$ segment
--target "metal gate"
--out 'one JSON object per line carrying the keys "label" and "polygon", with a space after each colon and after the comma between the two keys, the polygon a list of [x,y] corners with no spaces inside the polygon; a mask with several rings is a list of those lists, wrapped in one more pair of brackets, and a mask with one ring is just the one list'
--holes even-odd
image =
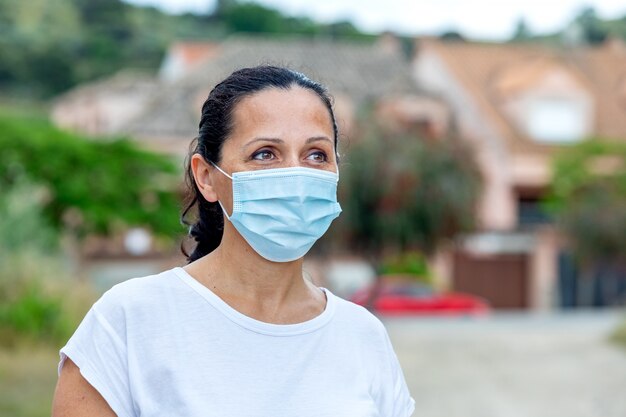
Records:
{"label": "metal gate", "polygon": [[489,302],[494,309],[523,309],[528,308],[529,268],[528,254],[499,254],[481,255],[464,252],[457,252],[454,257],[453,278],[453,290],[472,294],[483,298]]}

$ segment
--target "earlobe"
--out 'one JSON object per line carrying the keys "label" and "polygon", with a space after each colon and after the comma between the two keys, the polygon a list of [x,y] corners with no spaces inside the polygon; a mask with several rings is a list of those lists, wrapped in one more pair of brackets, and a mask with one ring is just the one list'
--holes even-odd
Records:
{"label": "earlobe", "polygon": [[218,201],[217,193],[215,191],[211,173],[216,169],[209,163],[208,164],[201,155],[196,153],[192,156],[191,163],[191,167],[195,182],[203,197],[209,202],[214,202]]}

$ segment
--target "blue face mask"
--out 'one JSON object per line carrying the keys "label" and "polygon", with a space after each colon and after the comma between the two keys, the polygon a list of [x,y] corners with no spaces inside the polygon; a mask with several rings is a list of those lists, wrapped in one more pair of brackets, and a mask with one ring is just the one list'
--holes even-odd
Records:
{"label": "blue face mask", "polygon": [[227,218],[241,235],[259,255],[273,262],[286,262],[295,260],[304,256],[318,239],[326,232],[332,221],[342,212],[336,196],[338,174],[317,169],[301,167],[282,168],[237,172],[230,176],[217,166],[213,164],[219,171],[232,180],[233,194],[233,213],[229,216],[220,201],[220,205]]}

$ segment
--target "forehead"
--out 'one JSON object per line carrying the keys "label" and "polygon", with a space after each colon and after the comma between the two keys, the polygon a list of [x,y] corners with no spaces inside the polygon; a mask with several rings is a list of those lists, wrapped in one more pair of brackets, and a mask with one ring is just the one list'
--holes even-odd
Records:
{"label": "forehead", "polygon": [[287,131],[295,133],[299,132],[306,135],[307,131],[318,130],[317,134],[324,134],[332,138],[333,134],[333,126],[330,112],[320,97],[313,91],[296,85],[287,89],[269,88],[262,90],[244,98],[235,106],[233,113],[233,127],[232,134],[254,131],[259,135],[273,134],[272,137],[280,137]]}

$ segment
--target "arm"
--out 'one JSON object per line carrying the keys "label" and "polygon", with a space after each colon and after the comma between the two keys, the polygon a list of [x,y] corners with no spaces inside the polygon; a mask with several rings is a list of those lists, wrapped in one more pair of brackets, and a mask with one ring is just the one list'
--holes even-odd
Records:
{"label": "arm", "polygon": [[57,385],[54,396],[52,408],[52,417],[80,417],[84,416],[103,417],[115,417],[116,415],[98,391],[82,376],[78,367],[68,358],[64,362],[62,369]]}

